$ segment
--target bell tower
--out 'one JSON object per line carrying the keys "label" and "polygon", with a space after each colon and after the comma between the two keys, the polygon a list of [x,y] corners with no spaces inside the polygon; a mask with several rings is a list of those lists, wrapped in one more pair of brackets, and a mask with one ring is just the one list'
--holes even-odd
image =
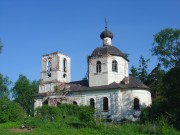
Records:
{"label": "bell tower", "polygon": [[70,57],[67,56],[59,52],[55,52],[53,53],[47,54],[42,56],[42,67],[41,76],[41,80],[39,88],[39,93],[54,92],[56,86],[61,86],[62,88],[65,83],[69,83],[71,80],[70,64],[71,60]]}

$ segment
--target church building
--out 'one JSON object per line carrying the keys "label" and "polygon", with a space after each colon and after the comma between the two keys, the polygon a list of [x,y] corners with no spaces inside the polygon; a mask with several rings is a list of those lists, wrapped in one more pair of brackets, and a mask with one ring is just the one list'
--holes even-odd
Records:
{"label": "church building", "polygon": [[113,33],[111,32],[105,26],[105,30],[99,35],[102,40],[102,46],[98,47],[89,55],[87,59],[88,65],[88,75],[87,79],[82,80],[78,81],[71,81],[71,58],[68,56],[59,52],[50,53],[42,56],[42,62],[41,81],[39,87],[39,93],[35,97],[35,102],[34,104],[35,108],[43,106],[45,104],[52,106],[56,106],[63,103],[70,104],[82,105],[86,105],[94,107],[96,111],[95,115],[100,117],[107,118],[111,118],[116,120],[120,120],[124,118],[132,118],[135,116],[139,116],[141,107],[146,107],[151,105],[151,94],[148,87],[138,80],[130,76],[128,72],[128,60],[124,53],[119,50],[119,49],[112,45]]}

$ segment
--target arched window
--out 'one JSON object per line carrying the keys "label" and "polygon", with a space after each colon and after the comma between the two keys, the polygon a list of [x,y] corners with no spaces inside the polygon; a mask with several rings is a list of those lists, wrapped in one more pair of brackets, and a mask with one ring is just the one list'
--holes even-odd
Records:
{"label": "arched window", "polygon": [[109,98],[105,97],[103,99],[103,111],[108,111],[108,99]]}
{"label": "arched window", "polygon": [[95,106],[95,102],[93,98],[90,98],[90,106],[94,108]]}
{"label": "arched window", "polygon": [[99,61],[97,61],[96,66],[96,72],[99,73],[101,72],[101,62]]}
{"label": "arched window", "polygon": [[134,109],[136,110],[140,110],[140,106],[139,99],[138,98],[134,98]]}
{"label": "arched window", "polygon": [[112,63],[112,71],[114,72],[118,72],[118,64],[116,60],[113,60]]}
{"label": "arched window", "polygon": [[67,72],[67,61],[64,57],[63,62],[63,71],[66,72]]}
{"label": "arched window", "polygon": [[72,102],[74,103],[72,104],[77,105],[77,102],[75,101]]}
{"label": "arched window", "polygon": [[49,56],[47,67],[47,73],[48,77],[51,77],[51,73],[52,67],[51,58]]}

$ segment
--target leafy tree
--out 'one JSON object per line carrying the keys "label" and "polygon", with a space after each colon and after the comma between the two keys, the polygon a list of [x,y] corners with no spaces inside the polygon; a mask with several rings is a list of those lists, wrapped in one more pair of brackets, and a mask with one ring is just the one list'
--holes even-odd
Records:
{"label": "leafy tree", "polygon": [[170,69],[164,77],[163,79],[164,85],[163,89],[164,89],[162,94],[163,94],[164,97],[166,97],[168,102],[171,103],[171,107],[174,108],[172,107],[176,107],[180,106],[180,84],[179,86],[180,82],[180,68],[174,68]]}
{"label": "leafy tree", "polygon": [[156,98],[153,102],[151,107],[147,109],[145,109],[143,114],[141,115],[148,116],[151,121],[155,120],[159,117],[163,116],[167,118],[169,123],[174,125],[177,129],[180,129],[180,108],[179,110],[180,102],[180,50],[180,30],[166,29],[165,29],[157,33],[154,37],[154,45],[152,49],[151,50],[153,54],[154,55],[158,56],[159,61],[164,67],[169,69],[166,72],[160,69],[159,65],[149,74],[147,84],[151,87],[152,93],[153,96],[156,97],[160,96],[160,98]]}
{"label": "leafy tree", "polygon": [[163,93],[162,93],[165,98],[166,98],[168,106],[166,109],[166,111],[170,114],[173,119],[173,121],[171,120],[178,129],[180,129],[180,107],[179,109],[180,103],[180,84],[179,86],[180,82],[180,69],[179,67],[175,67],[175,68],[170,69],[167,73],[163,79],[164,84]]}
{"label": "leafy tree", "polygon": [[180,30],[172,29],[169,28],[162,30],[158,33],[154,35],[154,39],[153,48],[151,50],[152,54],[158,57],[160,63],[162,63],[166,69],[167,68],[176,67],[176,66],[180,67]]}
{"label": "leafy tree", "polygon": [[17,81],[15,83],[14,87],[12,89],[13,96],[15,101],[20,104],[27,113],[29,115],[33,115],[34,109],[34,101],[33,96],[36,92],[37,94],[39,82],[37,81],[30,82],[27,78],[27,77],[23,75],[19,75],[19,77]]}
{"label": "leafy tree", "polygon": [[8,98],[9,96],[9,87],[12,82],[11,82],[7,76],[4,77],[0,72],[0,99],[3,98]]}
{"label": "leafy tree", "polygon": [[23,119],[24,117],[24,112],[21,106],[17,103],[11,101],[7,99],[0,99],[0,123],[2,123],[10,121],[19,121]]}

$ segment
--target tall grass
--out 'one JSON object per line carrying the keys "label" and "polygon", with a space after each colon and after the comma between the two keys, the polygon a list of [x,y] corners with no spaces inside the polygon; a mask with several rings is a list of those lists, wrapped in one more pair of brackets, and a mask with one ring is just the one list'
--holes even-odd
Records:
{"label": "tall grass", "polygon": [[[0,124],[0,135],[15,135],[13,134],[22,135],[29,135],[27,134],[34,135],[122,135],[170,135],[179,135],[180,133],[171,127],[165,128],[165,126],[159,126],[155,124],[146,123],[145,125],[138,124],[134,123],[127,123],[120,125],[116,125],[109,123],[102,123],[99,125],[95,127],[87,127],[89,126],[83,127],[75,127],[68,124],[72,119],[75,123],[80,121],[76,118],[72,118],[74,117],[68,118],[68,117],[63,121],[59,122],[55,122],[45,121],[47,122],[40,121],[36,118],[30,118],[31,122],[35,123],[37,127],[32,129],[32,131],[27,133],[15,133],[11,131],[8,130],[9,128],[20,127],[20,123],[14,123],[10,122],[8,123]],[[27,124],[29,124],[29,119],[27,119]]]}
{"label": "tall grass", "polygon": [[[146,122],[145,124],[131,123],[120,124],[116,124],[104,122],[96,122],[92,116],[91,108],[87,108],[74,106],[68,106],[64,105],[56,108],[50,107],[45,106],[47,107],[42,108],[37,111],[37,116],[35,117],[29,117],[24,121],[26,121],[26,125],[27,127],[32,129],[31,132],[25,133],[15,133],[9,130],[11,128],[17,127],[21,127],[22,122],[23,121],[14,123],[10,122],[2,124],[0,124],[0,135],[15,135],[13,134],[20,135],[170,135],[179,135],[180,133],[168,125],[166,119],[162,118],[153,123]],[[92,124],[86,124],[90,122]],[[55,112],[58,110],[60,112]]]}

